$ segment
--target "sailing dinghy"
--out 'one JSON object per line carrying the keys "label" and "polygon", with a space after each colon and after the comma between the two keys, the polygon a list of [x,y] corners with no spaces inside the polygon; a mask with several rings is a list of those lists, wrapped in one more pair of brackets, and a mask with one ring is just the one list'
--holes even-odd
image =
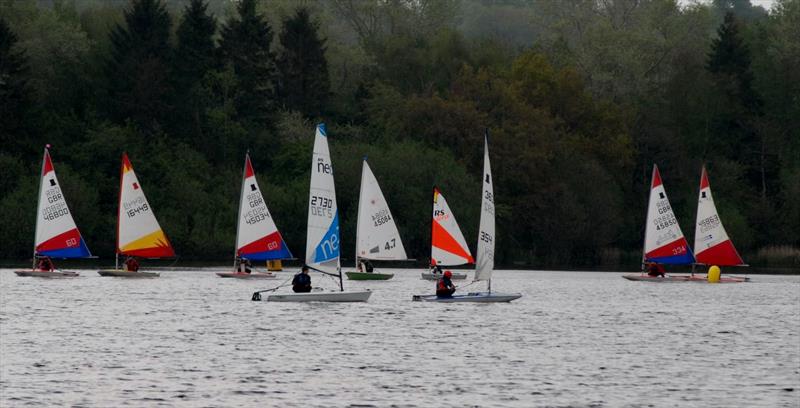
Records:
{"label": "sailing dinghy", "polygon": [[[697,264],[709,266],[746,266],[725,230],[714,203],[706,170],[703,165],[701,175],[695,231],[695,244],[694,248]],[[718,283],[736,283],[749,281],[748,277],[719,277]],[[692,275],[689,279],[694,282],[709,282],[708,277],[696,276]]]}
{"label": "sailing dinghy", "polygon": [[407,256],[394,219],[378,183],[367,162],[365,157],[363,161],[357,223],[355,266],[357,270],[345,272],[349,280],[390,280],[394,275],[390,273],[379,273],[371,270],[371,263],[365,262],[360,264],[361,260],[407,260]]}
{"label": "sailing dinghy", "polygon": [[[422,279],[431,280],[438,280],[443,275],[439,271],[441,266],[455,266],[474,263],[473,258],[455,218],[444,197],[437,187],[433,187],[433,208],[431,228],[431,268],[428,273],[422,272]],[[456,280],[462,280],[466,278],[467,274],[453,272],[451,279]]]}
{"label": "sailing dinghy", "polygon": [[[329,149],[325,125],[320,123],[316,129],[311,171],[307,232],[306,263],[310,268],[320,273],[338,278],[340,291],[314,291],[307,293],[284,293],[268,295],[266,301],[291,302],[366,302],[371,295],[371,291],[344,291],[340,260],[340,242],[338,208],[335,194],[333,170]],[[261,300],[261,295],[257,292],[253,294],[252,300]]]}
{"label": "sailing dinghy", "polygon": [[494,265],[495,241],[495,210],[491,170],[488,149],[488,131],[485,140],[485,148],[482,199],[479,234],[476,254],[477,258],[474,282],[481,281],[487,281],[487,292],[473,292],[462,295],[454,295],[450,297],[438,297],[434,295],[414,295],[411,300],[418,301],[451,303],[458,302],[478,302],[482,303],[499,302],[509,302],[523,296],[518,293],[505,293],[491,292],[491,281]]}
{"label": "sailing dinghy", "polygon": [[243,260],[254,261],[264,261],[288,259],[292,256],[279,231],[268,209],[258,184],[248,152],[245,159],[238,217],[236,249],[234,259],[234,271],[217,273],[218,276],[225,278],[248,279],[273,279],[277,276],[271,272],[265,273],[254,273],[246,272]]}
{"label": "sailing dinghy", "polygon": [[41,257],[58,258],[83,258],[92,257],[73,219],[60,187],[49,153],[49,144],[44,150],[41,174],[37,211],[35,239],[33,255],[33,265],[31,270],[16,270],[15,273],[20,276],[56,278],[63,277],[76,277],[80,275],[76,272],[57,270],[42,270],[37,267],[37,258]]}
{"label": "sailing dinghy", "polygon": [[[649,263],[676,265],[691,265],[694,261],[694,257],[683,234],[667,197],[658,168],[654,165],[652,174],[650,195],[646,222],[644,247],[642,265]],[[689,276],[671,276],[657,277],[650,276],[643,271],[640,275],[622,275],[625,279],[636,281],[661,282],[684,282],[689,280]]]}
{"label": "sailing dinghy", "polygon": [[139,278],[151,278],[158,277],[160,273],[154,272],[128,271],[119,267],[119,255],[147,258],[171,258],[175,256],[174,250],[155,217],[153,210],[147,200],[129,159],[126,153],[123,153],[121,162],[117,233],[117,247],[115,257],[115,270],[98,270],[100,276]]}

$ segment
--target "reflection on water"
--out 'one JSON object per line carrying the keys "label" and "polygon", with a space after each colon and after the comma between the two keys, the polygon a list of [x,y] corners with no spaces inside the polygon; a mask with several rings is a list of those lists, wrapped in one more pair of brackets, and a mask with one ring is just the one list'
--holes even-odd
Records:
{"label": "reflection on water", "polygon": [[[523,292],[523,298],[510,304],[433,304],[410,302],[411,295],[433,291],[433,283],[419,280],[419,271],[397,271],[394,280],[379,282],[345,282],[346,287],[375,290],[368,304],[305,304],[250,302],[251,292],[282,283],[289,273],[272,282],[219,279],[209,269],[201,272],[165,272],[156,280],[130,280],[98,277],[94,271],[81,271],[81,278],[53,280],[17,277],[9,270],[0,270],[0,406],[280,406],[327,407],[332,406],[653,407],[798,407],[800,399],[800,276],[754,276],[755,283],[722,285],[694,284],[653,284],[624,281],[619,274],[521,271],[495,273],[494,290]],[[313,275],[315,285],[335,286],[329,278]],[[468,289],[483,288],[479,282]]]}

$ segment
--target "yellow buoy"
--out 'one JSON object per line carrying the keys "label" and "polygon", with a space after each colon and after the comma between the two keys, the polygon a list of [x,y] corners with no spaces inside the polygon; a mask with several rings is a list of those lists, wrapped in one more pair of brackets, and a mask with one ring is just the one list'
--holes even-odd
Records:
{"label": "yellow buoy", "polygon": [[709,283],[718,283],[720,280],[721,271],[719,267],[715,265],[713,265],[708,269],[707,279]]}

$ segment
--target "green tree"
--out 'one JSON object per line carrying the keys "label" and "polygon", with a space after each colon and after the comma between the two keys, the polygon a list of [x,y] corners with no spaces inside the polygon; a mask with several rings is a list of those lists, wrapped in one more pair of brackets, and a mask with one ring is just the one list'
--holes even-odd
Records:
{"label": "green tree", "polygon": [[286,109],[296,110],[309,117],[314,117],[322,115],[330,92],[330,84],[328,70],[328,65],[325,55],[326,50],[325,41],[318,36],[318,25],[310,20],[308,8],[299,8],[293,17],[284,20],[283,28],[278,38],[283,49],[277,63],[280,74],[278,88],[280,97]]}
{"label": "green tree", "polygon": [[214,51],[215,53],[214,35],[216,31],[216,19],[207,13],[207,4],[202,0],[193,0],[185,8],[183,18],[177,30],[177,45],[174,55],[172,67],[173,82],[175,90],[175,100],[174,104],[178,113],[178,119],[173,121],[173,133],[190,130],[189,134],[194,138],[203,138],[203,116],[208,101],[203,98],[199,89],[205,77],[215,66]]}
{"label": "green tree", "polygon": [[273,37],[272,29],[264,17],[256,12],[256,0],[243,0],[237,6],[238,18],[232,18],[222,28],[219,49],[221,62],[232,66],[237,79],[238,89],[235,101],[235,106],[238,117],[245,121],[262,127],[267,125],[276,108],[276,89],[275,85],[277,73],[274,54],[270,50]]}
{"label": "green tree", "polygon": [[169,101],[172,92],[169,82],[169,63],[172,51],[169,42],[171,20],[161,0],[133,0],[130,8],[124,14],[125,24],[117,24],[110,34],[112,46],[111,56],[106,65],[107,88],[108,94],[104,104],[108,109],[109,117],[118,122],[132,120],[146,130],[155,131],[171,118],[171,108]]}
{"label": "green tree", "polygon": [[18,154],[31,150],[26,130],[26,119],[29,107],[28,68],[25,53],[17,47],[18,38],[11,30],[8,24],[4,19],[0,18],[0,115],[3,119],[0,123],[0,136],[4,149]]}

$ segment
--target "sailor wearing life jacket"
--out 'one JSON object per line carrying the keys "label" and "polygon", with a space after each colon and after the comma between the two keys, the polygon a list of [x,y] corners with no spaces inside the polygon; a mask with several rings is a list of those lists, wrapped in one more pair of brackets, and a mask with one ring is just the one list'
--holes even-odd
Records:
{"label": "sailor wearing life jacket", "polygon": [[437,297],[452,297],[452,294],[455,292],[456,288],[452,282],[451,278],[452,276],[452,272],[448,270],[444,272],[444,273],[441,279],[438,280],[437,284],[436,293]]}

